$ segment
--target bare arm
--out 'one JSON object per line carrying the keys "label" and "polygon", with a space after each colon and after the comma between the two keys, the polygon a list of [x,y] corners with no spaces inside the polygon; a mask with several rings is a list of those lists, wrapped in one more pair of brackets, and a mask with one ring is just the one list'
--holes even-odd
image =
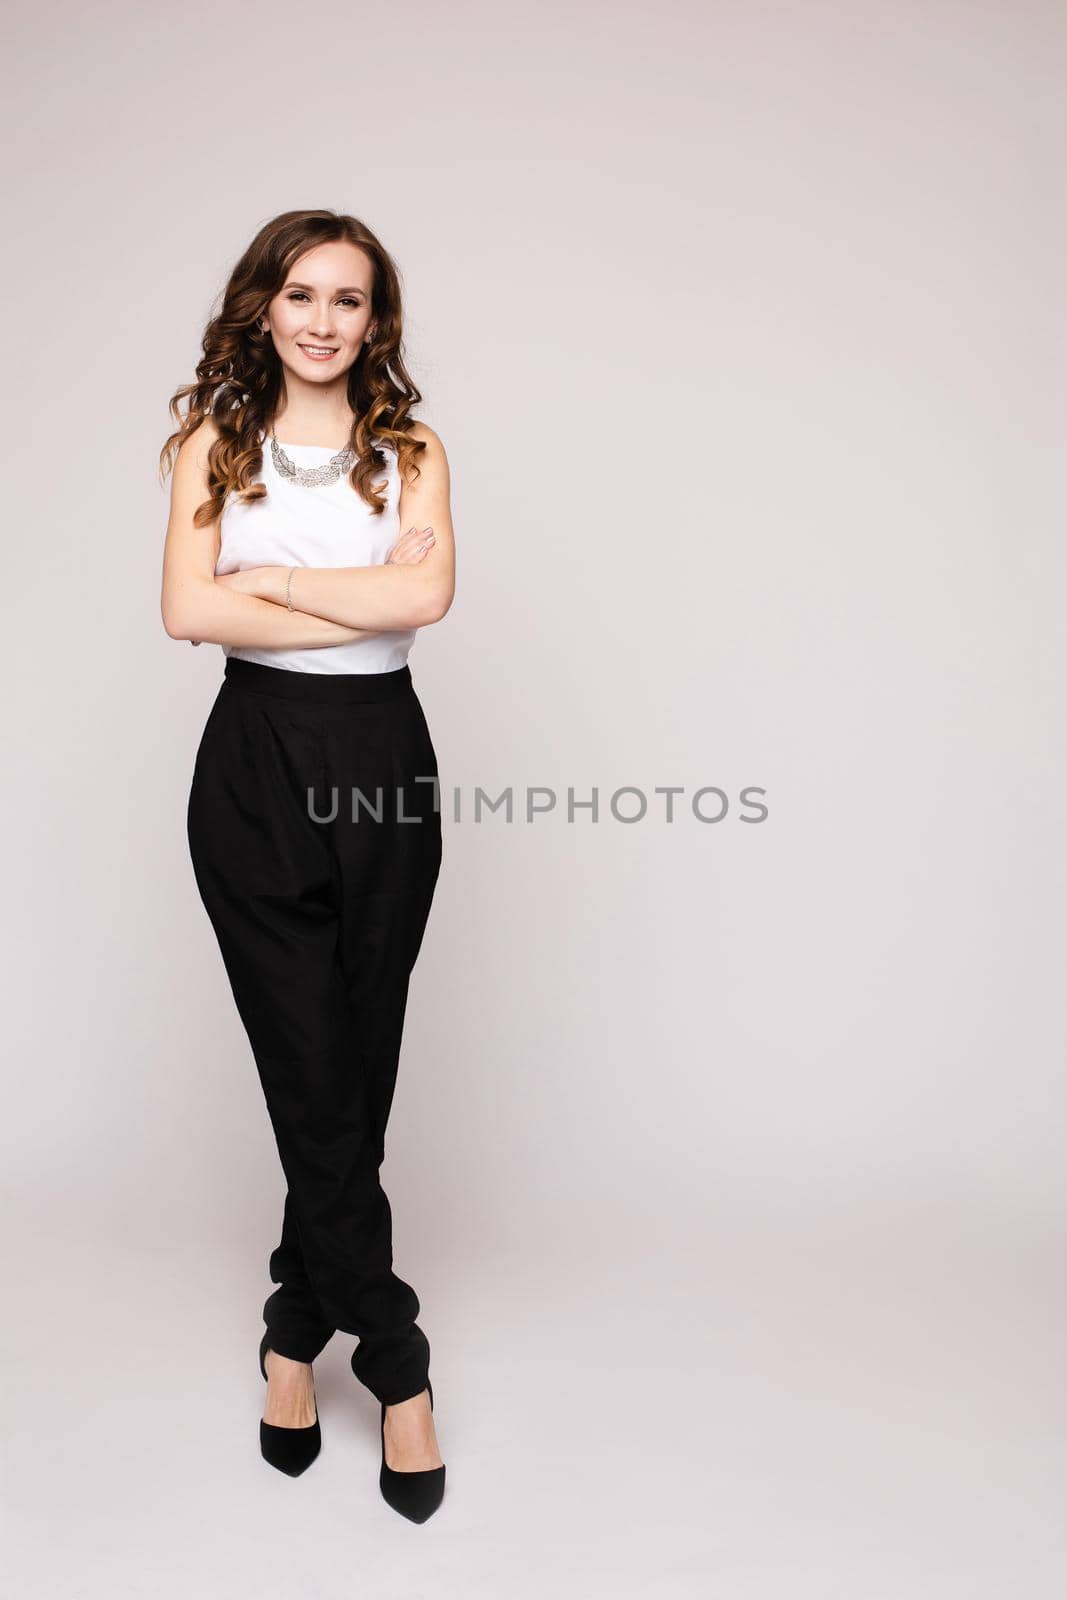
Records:
{"label": "bare arm", "polygon": [[253,648],[316,648],[359,640],[379,630],[342,625],[316,615],[272,603],[214,580],[220,545],[219,521],[203,527],[193,527],[193,513],[207,497],[207,455],[217,431],[209,419],[181,445],[172,474],[170,513],[164,551],[161,602],[162,621],[168,636],[177,639]]}
{"label": "bare arm", "polygon": [[239,581],[247,594],[284,608],[287,582],[292,605],[334,624],[374,631],[416,628],[441,620],[453,603],[455,580],[455,546],[450,510],[450,478],[447,458],[438,435],[424,423],[416,423],[412,432],[428,444],[419,461],[420,475],[413,483],[402,483],[399,507],[401,526],[432,530],[433,540],[423,560],[411,563],[339,568],[296,567],[268,566],[246,569]]}

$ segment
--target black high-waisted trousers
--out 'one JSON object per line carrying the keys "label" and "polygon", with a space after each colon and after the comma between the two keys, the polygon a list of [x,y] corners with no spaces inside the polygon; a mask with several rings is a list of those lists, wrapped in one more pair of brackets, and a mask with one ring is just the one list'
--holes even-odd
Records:
{"label": "black high-waisted trousers", "polygon": [[270,1347],[293,1360],[312,1362],[337,1329],[359,1337],[351,1368],[378,1400],[391,1405],[422,1392],[428,1377],[429,1343],[415,1321],[420,1305],[414,1289],[393,1272],[391,1209],[380,1182],[386,1126],[395,1086],[410,973],[419,951],[440,867],[442,843],[436,755],[408,666],[380,674],[309,674],[230,657],[196,754],[186,819],[196,883],[217,938],[238,1010],[254,1055],[287,1185],[280,1242],[269,1258],[270,1279],[279,1286],[263,1306]]}

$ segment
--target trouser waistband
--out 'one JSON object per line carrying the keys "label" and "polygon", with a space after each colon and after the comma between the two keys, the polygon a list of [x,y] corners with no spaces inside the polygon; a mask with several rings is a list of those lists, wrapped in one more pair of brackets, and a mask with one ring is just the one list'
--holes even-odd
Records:
{"label": "trouser waistband", "polygon": [[395,670],[379,673],[309,673],[252,662],[240,657],[227,656],[224,670],[226,681],[239,689],[283,699],[323,703],[358,703],[390,700],[411,692],[413,686],[410,668],[407,664]]}

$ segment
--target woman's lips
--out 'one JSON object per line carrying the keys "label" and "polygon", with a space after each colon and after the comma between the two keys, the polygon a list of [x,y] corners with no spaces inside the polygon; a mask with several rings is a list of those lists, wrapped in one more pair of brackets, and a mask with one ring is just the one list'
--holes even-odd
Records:
{"label": "woman's lips", "polygon": [[305,354],[310,359],[318,361],[328,361],[337,353],[336,349],[321,347],[313,347],[304,345],[298,343],[298,346]]}

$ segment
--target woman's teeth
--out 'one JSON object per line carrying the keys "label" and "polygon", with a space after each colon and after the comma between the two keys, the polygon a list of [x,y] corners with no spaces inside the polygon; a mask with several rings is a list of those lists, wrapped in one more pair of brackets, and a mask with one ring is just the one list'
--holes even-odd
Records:
{"label": "woman's teeth", "polygon": [[316,347],[304,345],[299,346],[311,359],[318,360],[328,360],[336,353],[336,349],[325,347]]}

